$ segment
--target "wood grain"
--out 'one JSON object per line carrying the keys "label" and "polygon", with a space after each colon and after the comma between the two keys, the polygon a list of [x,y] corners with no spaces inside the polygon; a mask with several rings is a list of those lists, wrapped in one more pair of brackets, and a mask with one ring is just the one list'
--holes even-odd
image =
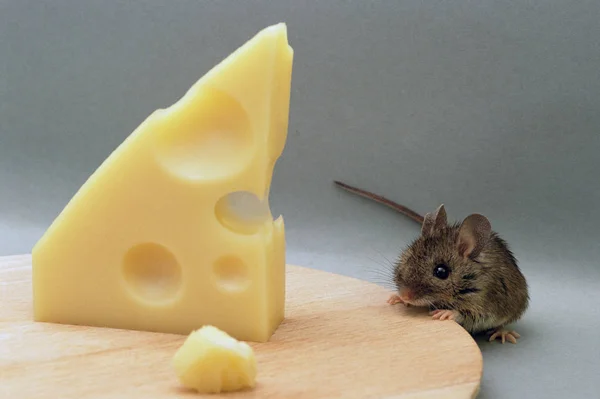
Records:
{"label": "wood grain", "polygon": [[[386,304],[389,292],[376,285],[347,277],[295,266],[287,266],[287,317],[268,343],[253,344],[258,360],[258,386],[253,390],[222,395],[228,398],[263,398],[310,399],[333,398],[356,399],[373,398],[378,399],[473,398],[478,391],[483,368],[481,352],[472,338],[453,321],[434,321],[424,312]],[[216,397],[200,395],[181,388],[175,376],[171,363],[172,356],[184,340],[185,336],[32,322],[31,257],[26,255],[0,258],[0,398],[76,398],[80,399],[119,398],[135,399]]]}

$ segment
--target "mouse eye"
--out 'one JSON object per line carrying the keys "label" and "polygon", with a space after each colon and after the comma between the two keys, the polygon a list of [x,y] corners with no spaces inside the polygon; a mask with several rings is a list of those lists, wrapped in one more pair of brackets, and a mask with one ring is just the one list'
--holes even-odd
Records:
{"label": "mouse eye", "polygon": [[450,269],[444,264],[438,264],[434,269],[433,274],[434,272],[434,276],[438,278],[443,280],[447,279],[450,273]]}

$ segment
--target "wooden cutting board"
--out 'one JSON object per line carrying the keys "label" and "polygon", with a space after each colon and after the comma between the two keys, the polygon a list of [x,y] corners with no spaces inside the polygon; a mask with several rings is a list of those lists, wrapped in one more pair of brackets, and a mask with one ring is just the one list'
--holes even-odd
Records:
{"label": "wooden cutting board", "polygon": [[482,355],[474,340],[453,321],[434,321],[425,312],[386,303],[389,292],[374,284],[338,275],[296,266],[287,266],[286,319],[268,343],[254,344],[258,365],[257,387],[251,391],[205,396],[183,389],[177,380],[171,364],[171,358],[186,336],[76,326],[36,323],[32,319],[31,258],[25,255],[0,258],[0,398],[57,398],[64,399],[121,398],[132,399],[216,397],[237,398],[319,399],[324,398],[364,399],[471,398],[477,394],[482,374]]}

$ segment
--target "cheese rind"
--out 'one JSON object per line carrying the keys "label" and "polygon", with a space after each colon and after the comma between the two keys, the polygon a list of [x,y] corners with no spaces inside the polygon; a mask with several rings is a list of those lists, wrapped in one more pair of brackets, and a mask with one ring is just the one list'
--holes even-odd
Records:
{"label": "cheese rind", "polygon": [[285,232],[283,218],[273,219],[268,209],[259,220],[247,221],[233,213],[227,204],[230,194],[245,192],[266,203],[274,167],[286,141],[293,53],[287,42],[287,27],[282,23],[262,30],[194,84],[183,97],[169,108],[155,111],[100,165],[65,207],[33,249],[33,286],[34,320],[39,321],[186,334],[205,325],[213,325],[240,340],[266,342],[284,318],[285,290]]}
{"label": "cheese rind", "polygon": [[202,393],[217,393],[234,391],[255,387],[257,371],[256,359],[253,350],[247,343],[236,340],[222,331],[212,326],[206,326],[191,333],[173,357],[173,365],[179,381],[186,387]]}

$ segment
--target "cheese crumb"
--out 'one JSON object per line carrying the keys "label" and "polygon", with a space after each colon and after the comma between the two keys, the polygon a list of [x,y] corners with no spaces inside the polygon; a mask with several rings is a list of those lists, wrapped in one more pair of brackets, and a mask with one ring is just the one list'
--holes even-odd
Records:
{"label": "cheese crumb", "polygon": [[247,388],[254,388],[257,371],[255,358],[253,350],[247,343],[239,341],[214,326],[205,326],[192,332],[173,357],[173,364],[180,382],[186,387],[202,393],[216,393],[241,390]]}

